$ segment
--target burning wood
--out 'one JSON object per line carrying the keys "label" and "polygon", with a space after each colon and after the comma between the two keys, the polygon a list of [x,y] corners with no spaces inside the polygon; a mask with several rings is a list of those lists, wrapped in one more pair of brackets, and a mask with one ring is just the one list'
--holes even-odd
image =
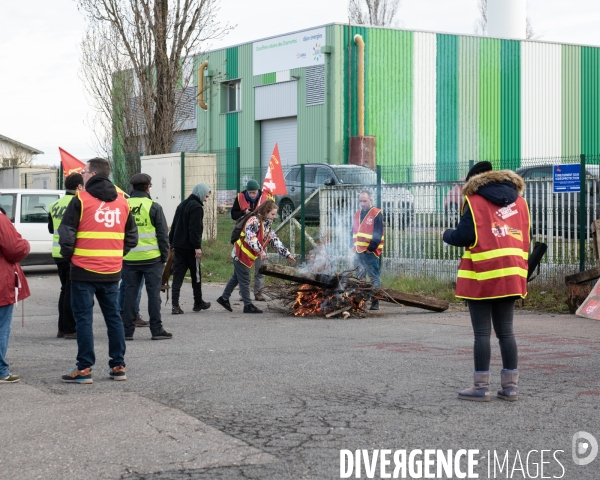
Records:
{"label": "burning wood", "polygon": [[351,270],[334,275],[318,274],[300,271],[292,267],[268,264],[261,266],[260,270],[263,274],[290,281],[295,283],[281,283],[264,288],[263,293],[275,301],[270,307],[281,313],[299,316],[324,316],[328,319],[338,315],[347,318],[351,316],[361,318],[368,315],[366,308],[370,300],[374,299],[441,312],[446,310],[449,306],[448,302],[436,299],[406,294],[394,290],[375,287],[356,276],[356,270]]}

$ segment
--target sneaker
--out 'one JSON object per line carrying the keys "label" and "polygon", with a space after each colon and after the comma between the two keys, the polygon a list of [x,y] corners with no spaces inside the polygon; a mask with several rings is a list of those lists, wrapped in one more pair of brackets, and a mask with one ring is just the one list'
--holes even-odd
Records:
{"label": "sneaker", "polygon": [[373,300],[371,303],[370,310],[379,310],[379,300]]}
{"label": "sneaker", "polygon": [[134,339],[133,333],[131,334],[125,334],[125,340],[128,341],[133,341]]}
{"label": "sneaker", "polygon": [[19,381],[20,380],[20,376],[18,375],[10,374],[2,378],[0,378],[0,383],[15,383]]}
{"label": "sneaker", "polygon": [[177,305],[172,307],[172,313],[173,315],[180,314],[184,314],[183,310],[181,309],[179,305]]}
{"label": "sneaker", "polygon": [[62,383],[69,383],[92,384],[93,382],[91,368],[87,368],[83,370],[78,370],[77,368],[73,368],[68,374],[62,376]]}
{"label": "sneaker", "polygon": [[266,297],[259,293],[257,294],[255,294],[255,300],[258,301],[266,301]]}
{"label": "sneaker", "polygon": [[72,333],[65,333],[64,336],[65,339],[76,339],[77,337],[77,336],[76,332]]}
{"label": "sneaker", "polygon": [[148,321],[144,321],[140,315],[138,315],[133,321],[134,326],[137,327],[149,327],[149,323]]}
{"label": "sneaker", "polygon": [[194,312],[198,312],[202,310],[206,310],[210,308],[211,304],[210,302],[206,302],[202,301],[198,304],[194,304],[193,309]]}
{"label": "sneaker", "polygon": [[230,304],[229,300],[225,300],[221,295],[216,301],[224,308],[229,311],[232,312],[232,308]]}
{"label": "sneaker", "polygon": [[108,373],[110,378],[116,381],[122,381],[126,380],[125,366],[117,366],[112,368],[108,368]]}
{"label": "sneaker", "polygon": [[56,338],[65,338],[65,333],[60,331],[59,330],[56,336]]}
{"label": "sneaker", "polygon": [[162,331],[157,334],[152,334],[151,340],[158,340],[171,339],[173,338],[173,334],[168,332],[163,329]]}
{"label": "sneaker", "polygon": [[246,313],[255,313],[257,314],[262,313],[264,312],[255,306],[256,305],[251,304],[250,305],[244,306],[243,312]]}

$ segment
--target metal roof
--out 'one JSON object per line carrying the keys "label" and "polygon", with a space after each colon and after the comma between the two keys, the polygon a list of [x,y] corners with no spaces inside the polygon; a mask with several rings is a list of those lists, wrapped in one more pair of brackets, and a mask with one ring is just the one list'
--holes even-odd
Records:
{"label": "metal roof", "polygon": [[1,135],[0,136],[0,140],[7,141],[5,142],[11,143],[26,150],[35,155],[36,154],[43,154],[44,152],[29,146],[17,141],[5,136]]}

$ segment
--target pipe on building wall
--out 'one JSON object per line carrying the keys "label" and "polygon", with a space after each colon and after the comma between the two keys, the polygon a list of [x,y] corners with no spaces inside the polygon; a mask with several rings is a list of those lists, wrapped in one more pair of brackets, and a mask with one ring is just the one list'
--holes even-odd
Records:
{"label": "pipe on building wall", "polygon": [[364,64],[364,54],[365,44],[361,34],[355,34],[354,40],[358,47],[358,96],[358,136],[362,137],[365,135],[364,128],[364,75],[365,71]]}
{"label": "pipe on building wall", "polygon": [[203,110],[207,110],[207,106],[204,100],[204,71],[208,66],[208,61],[204,61],[199,67],[198,74],[198,104]]}

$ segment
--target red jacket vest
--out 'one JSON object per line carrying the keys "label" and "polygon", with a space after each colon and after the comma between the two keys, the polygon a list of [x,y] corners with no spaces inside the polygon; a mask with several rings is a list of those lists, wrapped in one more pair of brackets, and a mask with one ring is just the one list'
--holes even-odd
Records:
{"label": "red jacket vest", "polygon": [[527,263],[530,241],[529,233],[530,229],[529,211],[526,201],[519,196],[513,204],[501,208],[477,194],[467,196],[465,200],[471,211],[475,227],[476,236],[474,244],[466,249],[460,263],[457,277],[456,296],[460,298],[478,300],[517,296],[525,297],[527,293]]}
{"label": "red jacket vest", "polygon": [[[381,210],[374,207],[373,206],[365,216],[362,222],[360,222],[360,216],[361,210],[358,210],[355,214],[353,224],[353,244],[356,252],[361,253],[366,252],[369,245],[373,237],[374,229],[374,220],[377,215],[381,214]],[[384,245],[384,237],[382,232],[382,236],[378,246],[374,253],[378,257],[380,256]]]}
{"label": "red jacket vest", "polygon": [[122,266],[125,231],[125,227],[129,212],[129,204],[122,194],[118,194],[117,199],[111,202],[105,202],[94,197],[86,192],[77,192],[81,202],[81,216],[76,238],[74,253],[71,259],[72,263],[79,267],[96,273],[111,274],[119,272]]}
{"label": "red jacket vest", "polygon": [[[246,241],[246,226],[245,224],[239,239],[235,244],[235,253],[241,263],[251,269],[259,255],[259,254],[254,251]],[[264,242],[264,227],[261,221],[260,223],[260,228],[257,236],[258,242],[262,245],[263,249],[268,239]],[[251,216],[246,223],[254,217]]]}
{"label": "red jacket vest", "polygon": [[[239,203],[241,211],[247,210],[251,210],[250,208],[250,204],[247,200],[244,193],[243,192],[238,194],[237,198]],[[260,192],[257,195],[258,199],[256,204],[255,207],[256,208],[261,204],[268,198],[266,194],[262,191],[258,191]]]}

